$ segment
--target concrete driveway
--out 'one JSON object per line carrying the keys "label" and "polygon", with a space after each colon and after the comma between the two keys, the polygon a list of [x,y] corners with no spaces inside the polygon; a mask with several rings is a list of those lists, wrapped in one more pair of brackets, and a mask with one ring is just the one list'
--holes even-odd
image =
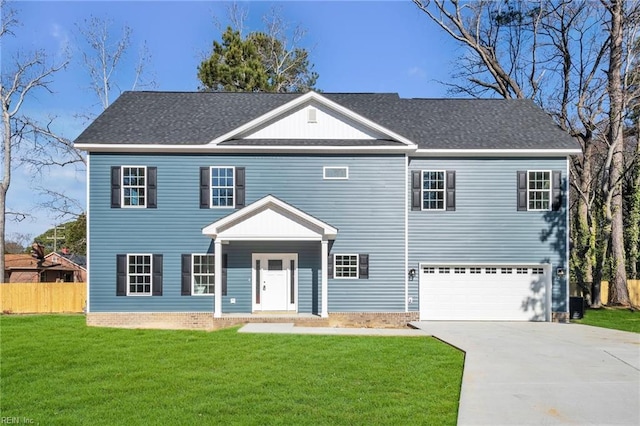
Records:
{"label": "concrete driveway", "polygon": [[640,425],[640,334],[574,324],[499,322],[441,322],[419,321],[412,325],[466,352],[465,363],[458,420],[458,425],[550,425],[559,424],[582,425]]}

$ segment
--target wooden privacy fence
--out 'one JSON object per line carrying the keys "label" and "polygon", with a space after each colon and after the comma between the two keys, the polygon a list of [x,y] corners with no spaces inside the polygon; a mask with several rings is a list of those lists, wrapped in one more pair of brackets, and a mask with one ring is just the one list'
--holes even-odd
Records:
{"label": "wooden privacy fence", "polygon": [[[627,280],[627,289],[628,287],[630,301],[633,306],[640,306],[640,280]],[[606,281],[601,281],[601,304],[607,304],[608,300],[608,295],[609,283]]]}
{"label": "wooden privacy fence", "polygon": [[1,311],[4,313],[83,313],[86,305],[86,283],[2,283],[0,286],[0,299]]}

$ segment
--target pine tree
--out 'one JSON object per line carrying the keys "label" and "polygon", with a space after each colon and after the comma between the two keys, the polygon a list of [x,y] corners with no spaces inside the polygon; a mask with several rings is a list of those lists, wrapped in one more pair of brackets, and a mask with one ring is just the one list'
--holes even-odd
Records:
{"label": "pine tree", "polygon": [[201,90],[239,92],[269,91],[268,77],[266,69],[261,60],[255,45],[251,40],[242,38],[240,32],[228,27],[222,36],[222,44],[217,41],[213,41],[213,52],[211,56],[203,61],[198,68],[198,77],[202,83]]}

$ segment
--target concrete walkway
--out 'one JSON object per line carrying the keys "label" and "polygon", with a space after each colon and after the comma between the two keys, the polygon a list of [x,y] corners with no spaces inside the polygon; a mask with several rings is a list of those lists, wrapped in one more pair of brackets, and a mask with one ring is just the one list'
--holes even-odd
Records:
{"label": "concrete walkway", "polygon": [[427,335],[425,332],[419,329],[385,329],[363,328],[344,328],[322,327],[295,327],[293,323],[248,323],[239,330],[240,333],[266,333],[289,334],[305,334],[328,335],[364,335],[387,336],[416,336],[423,337]]}
{"label": "concrete walkway", "polygon": [[574,324],[499,322],[416,322],[412,325],[466,352],[463,380],[457,425],[551,425],[558,424],[581,425],[640,425],[640,334]]}

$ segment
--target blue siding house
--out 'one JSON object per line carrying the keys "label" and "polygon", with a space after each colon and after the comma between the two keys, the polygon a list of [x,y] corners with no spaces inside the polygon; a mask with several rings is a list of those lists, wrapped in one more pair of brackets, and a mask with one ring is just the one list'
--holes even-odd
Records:
{"label": "blue siding house", "polygon": [[88,324],[130,327],[212,328],[239,322],[289,319],[335,325],[400,325],[412,320],[494,320],[539,321],[564,320],[568,317],[568,156],[581,152],[573,140],[529,100],[404,99],[395,94],[320,94],[125,92],[75,140],[76,147],[88,153]]}

